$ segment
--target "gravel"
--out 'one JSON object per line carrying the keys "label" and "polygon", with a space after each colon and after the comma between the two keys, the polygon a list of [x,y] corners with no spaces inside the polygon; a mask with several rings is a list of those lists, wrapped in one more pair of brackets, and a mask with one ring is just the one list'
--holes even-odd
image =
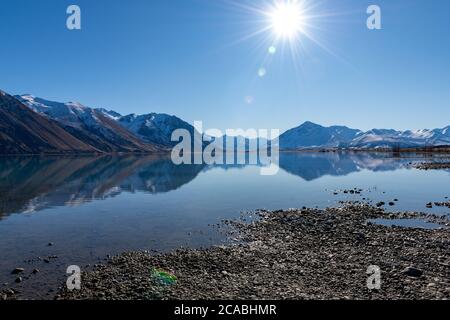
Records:
{"label": "gravel", "polygon": [[450,162],[424,162],[426,163],[421,163],[414,166],[416,168],[422,170],[435,170],[450,169]]}
{"label": "gravel", "polygon": [[[91,300],[206,299],[362,299],[450,299],[450,244],[449,221],[444,217],[412,212],[387,212],[383,209],[360,203],[345,203],[336,208],[320,209],[293,209],[286,211],[257,211],[258,219],[250,223],[244,219],[237,221],[224,221],[224,228],[234,230],[233,236],[237,243],[197,250],[189,249],[177,250],[168,254],[151,254],[147,252],[127,252],[112,258],[104,265],[98,265],[93,271],[82,273],[82,289],[70,292],[62,286],[55,299],[87,299]],[[370,219],[382,218],[393,219],[419,217],[441,225],[441,229],[432,230],[381,226],[366,222]],[[367,269],[374,265],[381,269],[381,289],[371,291],[367,285],[368,278]],[[154,270],[167,272],[172,282],[162,282],[155,274]]]}
{"label": "gravel", "polygon": [[445,207],[450,208],[450,201],[446,201],[444,202],[435,202],[434,205],[440,207]]}

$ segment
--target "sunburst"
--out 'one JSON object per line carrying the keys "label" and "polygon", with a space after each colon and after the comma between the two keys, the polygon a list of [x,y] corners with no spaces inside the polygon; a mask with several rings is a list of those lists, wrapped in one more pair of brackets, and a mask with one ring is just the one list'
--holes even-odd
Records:
{"label": "sunburst", "polygon": [[274,6],[266,14],[270,22],[270,27],[275,33],[278,38],[289,39],[297,38],[303,32],[305,19],[304,10],[302,6],[302,2],[295,0],[287,0],[285,1],[279,1],[275,2]]}
{"label": "sunburst", "polygon": [[[277,54],[282,54],[288,50],[294,60],[298,60],[301,54],[305,52],[305,46],[306,42],[310,42],[320,47],[329,53],[335,55],[318,37],[315,33],[325,31],[321,27],[324,18],[327,18],[341,14],[334,12],[320,12],[321,0],[273,0],[249,1],[223,0],[230,6],[236,8],[241,12],[246,13],[248,18],[245,24],[250,30],[231,44],[237,44],[255,38],[263,38],[263,41],[259,43],[258,47],[262,46],[264,51],[270,56]],[[300,61],[294,61],[296,65]]]}

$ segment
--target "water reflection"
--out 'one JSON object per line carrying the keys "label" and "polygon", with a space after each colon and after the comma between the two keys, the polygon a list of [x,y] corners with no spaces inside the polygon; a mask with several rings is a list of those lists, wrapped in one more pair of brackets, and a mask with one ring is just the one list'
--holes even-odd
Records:
{"label": "water reflection", "polygon": [[152,194],[168,192],[176,189],[193,180],[204,167],[199,165],[188,165],[176,166],[166,157],[140,156],[106,156],[102,157],[46,157],[6,158],[0,159],[0,217],[15,212],[27,212],[38,211],[49,207],[74,205],[96,199],[105,199],[126,192],[144,191]]}
{"label": "water reflection", "polygon": [[[115,196],[123,192],[133,192],[140,191],[153,194],[170,192],[179,188],[195,179],[201,171],[214,168],[206,165],[174,165],[169,157],[141,156],[103,156],[101,157],[38,157],[4,158],[0,159],[0,218],[11,213],[32,212],[55,206],[71,206],[97,199],[104,199]],[[373,171],[395,170],[406,167],[411,159],[396,159],[383,154],[353,153],[281,153],[280,158],[280,168],[309,182],[325,175],[340,176],[367,169]],[[220,166],[226,169],[244,167],[240,166]]]}

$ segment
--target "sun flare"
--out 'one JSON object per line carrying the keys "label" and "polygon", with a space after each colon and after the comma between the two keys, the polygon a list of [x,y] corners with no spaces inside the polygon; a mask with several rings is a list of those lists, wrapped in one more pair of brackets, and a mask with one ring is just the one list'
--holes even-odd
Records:
{"label": "sun flare", "polygon": [[321,0],[261,0],[257,1],[223,0],[233,5],[239,14],[244,13],[245,19],[241,23],[249,26],[249,30],[241,38],[234,41],[233,45],[252,39],[258,40],[257,49],[265,54],[264,58],[256,72],[259,78],[265,78],[271,72],[269,65],[288,58],[292,61],[296,71],[303,72],[303,65],[307,59],[303,59],[309,54],[308,47],[312,45],[319,47],[335,57],[339,57],[328,48],[326,43],[322,42],[321,37],[326,35],[328,19],[343,14],[336,11],[329,11]]}
{"label": "sun flare", "polygon": [[304,18],[303,10],[302,6],[299,1],[293,0],[287,0],[283,1],[278,1],[269,14],[272,29],[278,37],[291,39],[295,37],[302,32],[303,28]]}

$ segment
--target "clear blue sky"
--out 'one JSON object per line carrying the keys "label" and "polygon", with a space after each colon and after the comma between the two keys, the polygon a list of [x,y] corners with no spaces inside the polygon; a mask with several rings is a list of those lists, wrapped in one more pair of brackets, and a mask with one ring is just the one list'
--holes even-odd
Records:
{"label": "clear blue sky", "polygon": [[[310,14],[333,14],[312,19],[310,31],[328,50],[301,36],[302,51],[294,57],[281,49],[267,62],[267,50],[274,35],[269,31],[243,41],[238,41],[263,26],[261,15],[232,4],[232,0],[38,0],[2,0],[0,7],[0,88],[12,94],[28,93],[45,98],[61,101],[78,101],[88,106],[114,109],[122,114],[160,112],[174,114],[190,122],[202,120],[206,128],[278,128],[285,130],[308,120],[325,125],[341,124],[362,129],[382,128],[410,129],[444,127],[450,123],[450,0],[333,0],[317,1]],[[378,4],[382,9],[382,31],[369,31],[366,27],[366,9],[369,4]],[[66,30],[66,7],[71,4],[80,5],[82,12],[82,31]],[[264,9],[269,1],[236,1]],[[260,66],[268,71],[263,78],[258,77]],[[246,100],[247,96],[254,97],[250,105]]]}

